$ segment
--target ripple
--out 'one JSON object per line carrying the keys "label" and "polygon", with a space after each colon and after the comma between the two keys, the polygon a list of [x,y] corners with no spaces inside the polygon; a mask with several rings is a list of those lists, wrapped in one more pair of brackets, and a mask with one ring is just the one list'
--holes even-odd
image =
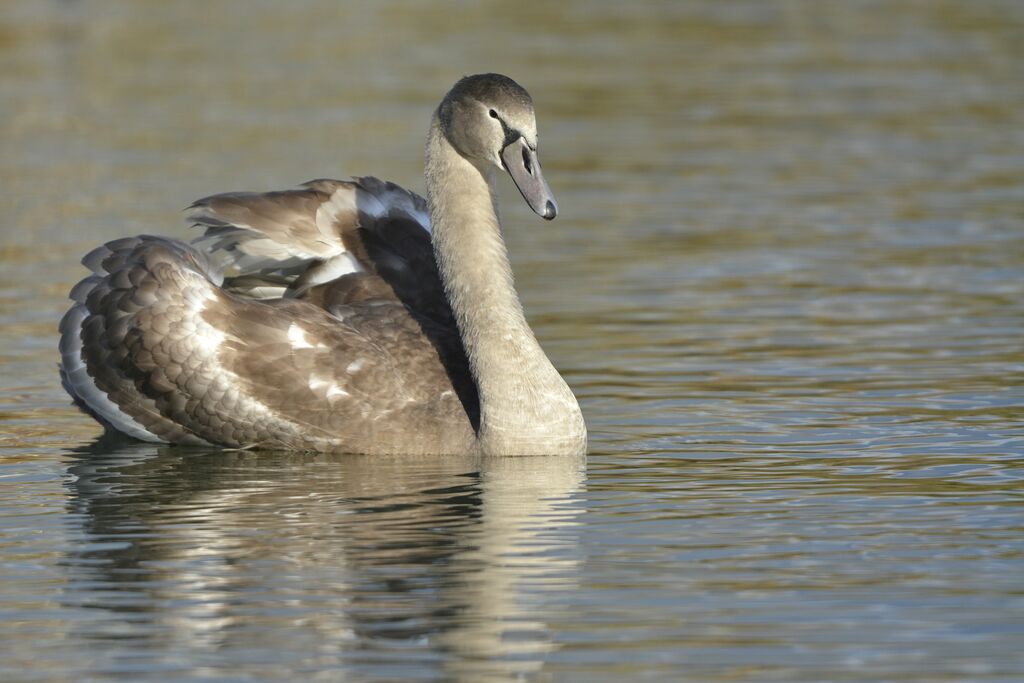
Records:
{"label": "ripple", "polygon": [[[353,13],[332,2],[209,6],[200,20],[182,3],[104,3],[14,3],[0,35],[4,213],[0,255],[0,677],[6,680],[326,680],[523,681],[1021,680],[1024,434],[1024,236],[1021,211],[1024,148],[1018,38],[1024,19],[1019,1],[850,2],[582,2],[461,5],[456,22],[442,10],[395,0]],[[546,166],[563,210],[553,229],[538,225],[510,186],[501,189],[505,231],[525,309],[546,349],[581,399],[593,446],[588,461],[372,458],[209,452],[90,442],[100,430],[69,406],[56,377],[55,329],[82,254],[97,242],[139,232],[187,235],[175,211],[214,190],[279,188],[310,177],[370,172],[419,188],[423,123],[455,71],[477,63],[518,74],[540,104]]]}

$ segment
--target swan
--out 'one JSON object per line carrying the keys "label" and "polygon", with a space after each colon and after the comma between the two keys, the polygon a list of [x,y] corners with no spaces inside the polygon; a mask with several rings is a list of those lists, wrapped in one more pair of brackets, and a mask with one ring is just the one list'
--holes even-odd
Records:
{"label": "swan", "polygon": [[458,80],[431,117],[425,157],[427,200],[390,182],[366,176],[348,181],[319,179],[287,191],[221,193],[194,202],[190,219],[204,233],[192,242],[145,235],[114,240],[90,252],[81,261],[92,273],[70,290],[71,306],[60,322],[60,381],[77,406],[109,430],[143,441],[189,445],[374,454],[584,454],[587,431],[576,397],[545,354],[527,322],[516,291],[498,217],[495,184],[498,169],[506,171],[532,210],[547,220],[555,218],[558,206],[540,168],[533,101],[525,89],[505,75],[479,74]]}

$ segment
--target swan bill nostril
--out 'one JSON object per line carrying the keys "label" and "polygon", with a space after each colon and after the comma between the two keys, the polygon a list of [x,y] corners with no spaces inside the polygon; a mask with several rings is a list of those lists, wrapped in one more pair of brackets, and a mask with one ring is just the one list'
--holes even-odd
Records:
{"label": "swan bill nostril", "polygon": [[555,218],[557,214],[557,209],[554,203],[549,199],[546,204],[545,210],[543,214],[543,218],[547,220],[551,220]]}
{"label": "swan bill nostril", "polygon": [[538,215],[548,220],[555,218],[558,212],[557,204],[547,183],[544,179],[540,162],[536,155],[536,151],[529,147],[521,135],[503,148],[500,153],[500,161],[531,209]]}

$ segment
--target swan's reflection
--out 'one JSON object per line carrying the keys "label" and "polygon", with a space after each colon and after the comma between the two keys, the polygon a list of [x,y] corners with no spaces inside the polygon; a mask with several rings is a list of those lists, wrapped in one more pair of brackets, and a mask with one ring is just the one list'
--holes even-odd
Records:
{"label": "swan's reflection", "polygon": [[551,593],[573,586],[578,558],[575,525],[584,461],[574,458],[404,458],[183,451],[132,446],[111,451],[101,446],[76,456],[69,469],[70,506],[85,536],[74,555],[66,600],[99,608],[109,617],[88,624],[89,637],[130,647],[133,657],[153,656],[161,666],[184,660],[196,667],[206,656],[232,662],[233,670],[329,670],[384,673],[396,677],[435,666],[451,678],[477,681],[514,679],[539,668],[550,645],[545,619],[553,617]]}

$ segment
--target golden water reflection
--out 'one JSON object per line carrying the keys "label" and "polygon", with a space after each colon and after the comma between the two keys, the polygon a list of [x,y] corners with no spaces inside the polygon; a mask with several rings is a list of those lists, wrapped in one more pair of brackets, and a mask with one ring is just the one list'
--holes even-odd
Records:
{"label": "golden water reflection", "polygon": [[[69,514],[82,521],[81,549],[70,556],[66,599],[105,613],[76,636],[93,642],[110,653],[110,644],[128,638],[133,652],[159,650],[161,660],[190,662],[182,673],[199,673],[204,660],[229,652],[253,664],[263,649],[280,653],[267,667],[285,672],[306,664],[330,670],[374,661],[395,676],[417,664],[416,652],[428,645],[451,653],[443,667],[454,681],[510,680],[541,667],[541,656],[552,648],[544,592],[574,590],[579,555],[574,532],[580,508],[573,503],[584,482],[581,458],[447,459],[415,462],[400,458],[335,457],[234,453],[195,454],[172,449],[87,454],[69,467]],[[106,664],[115,670],[130,658],[115,646]]]}

